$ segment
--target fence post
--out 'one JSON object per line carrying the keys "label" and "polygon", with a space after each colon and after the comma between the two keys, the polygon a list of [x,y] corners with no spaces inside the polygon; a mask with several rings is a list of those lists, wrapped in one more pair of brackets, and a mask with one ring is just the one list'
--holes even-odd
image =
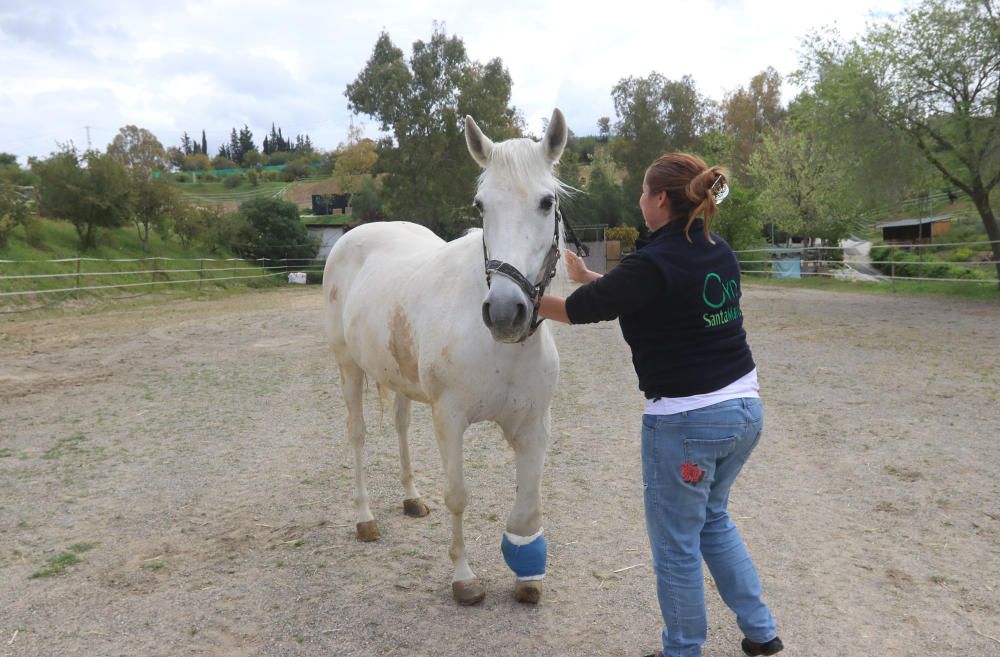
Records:
{"label": "fence post", "polygon": [[891,287],[894,294],[896,292],[895,283],[895,267],[894,256],[890,253],[890,257],[892,258],[891,263],[891,275],[890,273]]}
{"label": "fence post", "polygon": [[76,260],[76,282],[75,286],[77,291],[75,295],[79,299],[80,277],[80,260],[79,256]]}
{"label": "fence post", "polygon": [[204,260],[202,257],[199,261],[199,270],[198,291],[200,292],[202,288],[203,275],[204,265]]}

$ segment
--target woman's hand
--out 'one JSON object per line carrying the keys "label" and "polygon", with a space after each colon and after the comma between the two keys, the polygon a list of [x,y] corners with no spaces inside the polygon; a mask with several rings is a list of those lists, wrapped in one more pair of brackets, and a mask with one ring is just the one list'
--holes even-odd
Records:
{"label": "woman's hand", "polygon": [[586,266],[584,260],[568,249],[563,251],[566,258],[568,274],[572,280],[578,283],[584,284],[601,277],[601,274],[590,271]]}

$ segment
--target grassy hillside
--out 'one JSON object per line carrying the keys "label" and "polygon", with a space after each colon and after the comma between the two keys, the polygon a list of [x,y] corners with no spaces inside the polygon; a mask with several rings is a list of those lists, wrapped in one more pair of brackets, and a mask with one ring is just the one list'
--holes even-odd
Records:
{"label": "grassy hillside", "polygon": [[174,183],[176,187],[186,195],[195,198],[207,200],[230,200],[238,198],[245,200],[251,198],[278,196],[293,183],[282,182],[262,182],[255,186],[245,184],[235,188],[227,188],[220,182],[210,182],[206,183]]}
{"label": "grassy hillside", "polygon": [[[19,227],[10,234],[7,246],[0,250],[0,308],[15,310],[45,305],[66,299],[98,301],[143,293],[187,294],[236,288],[270,286],[284,283],[284,277],[251,265],[229,254],[206,254],[194,248],[184,248],[177,239],[163,240],[159,235],[150,235],[149,252],[143,254],[141,243],[133,227],[101,231],[97,248],[82,254],[78,252],[78,239],[73,226],[67,222],[35,217],[29,230]],[[10,292],[46,291],[42,294],[14,295]],[[103,289],[81,290],[75,288],[103,287]]]}
{"label": "grassy hillside", "polygon": [[325,194],[338,192],[336,184],[330,176],[317,176],[289,182],[259,182],[257,186],[251,186],[248,181],[235,188],[226,187],[223,182],[209,182],[187,183],[172,182],[186,197],[199,204],[210,204],[221,205],[227,211],[236,210],[240,203],[257,198],[278,197],[294,203],[302,208],[311,206],[311,194]]}

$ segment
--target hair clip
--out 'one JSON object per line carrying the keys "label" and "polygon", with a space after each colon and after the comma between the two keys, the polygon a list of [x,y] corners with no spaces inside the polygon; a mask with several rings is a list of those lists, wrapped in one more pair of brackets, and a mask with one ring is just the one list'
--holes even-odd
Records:
{"label": "hair clip", "polygon": [[[730,190],[728,184],[724,182],[724,176],[720,174],[711,187],[710,190],[712,194],[716,205],[721,204],[724,199],[728,196]],[[718,186],[722,183],[721,187]]]}

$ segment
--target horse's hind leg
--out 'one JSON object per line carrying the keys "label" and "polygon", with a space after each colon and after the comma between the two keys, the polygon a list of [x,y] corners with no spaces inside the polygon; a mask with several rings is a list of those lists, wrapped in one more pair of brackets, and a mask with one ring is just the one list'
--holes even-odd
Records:
{"label": "horse's hind leg", "polygon": [[421,499],[414,482],[414,477],[411,465],[408,443],[408,431],[410,420],[411,401],[399,392],[395,395],[394,410],[394,420],[398,437],[401,469],[401,482],[405,492],[403,504],[405,514],[412,517],[423,517],[429,514],[429,509]]}
{"label": "horse's hind leg", "polygon": [[342,387],[347,409],[347,418],[348,436],[354,452],[355,486],[355,506],[357,522],[356,528],[358,541],[373,541],[379,539],[379,532],[369,505],[369,500],[366,484],[366,468],[364,455],[365,433],[366,433],[363,412],[362,393],[364,382],[364,373],[354,362],[339,362]]}

